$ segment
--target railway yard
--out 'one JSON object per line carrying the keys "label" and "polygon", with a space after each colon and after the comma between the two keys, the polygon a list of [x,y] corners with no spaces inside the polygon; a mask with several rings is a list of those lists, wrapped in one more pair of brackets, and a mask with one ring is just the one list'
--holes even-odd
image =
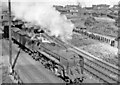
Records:
{"label": "railway yard", "polygon": [[[120,71],[118,67],[117,66],[117,57],[116,50],[117,52],[116,48],[112,47],[110,47],[110,46],[103,43],[90,39],[86,36],[79,34],[74,33],[73,36],[72,40],[70,40],[66,43],[65,43],[62,41],[58,39],[53,37],[49,37],[49,35],[47,38],[51,39],[55,42],[59,44],[51,44],[47,43],[49,44],[44,43],[40,45],[41,49],[42,50],[46,50],[44,49],[49,50],[46,52],[51,52],[55,54],[51,54],[55,56],[69,57],[74,54],[76,53],[81,55],[84,56],[85,59],[84,72],[86,74],[85,77],[89,78],[98,83],[99,82],[115,83],[118,82],[119,74],[120,76],[119,71]],[[106,45],[107,47],[108,48],[103,48],[102,45],[104,46]],[[114,54],[113,51],[113,49],[114,50]],[[106,63],[107,61],[109,63]],[[115,65],[110,65],[113,64]],[[99,49],[98,47],[99,45]],[[112,52],[110,52],[111,50]],[[104,62],[105,60],[106,62]],[[26,79],[25,81],[27,81]],[[93,50],[94,49],[96,50]],[[109,64],[110,63],[112,64]]]}
{"label": "railway yard", "polygon": [[[86,73],[88,73],[92,74],[93,78],[95,78],[96,80],[96,78],[102,82],[107,82],[108,81],[112,83],[113,82],[118,80],[119,76],[119,71],[120,71],[118,67],[107,63],[102,60],[105,58],[105,57],[102,59],[99,58],[104,57],[102,56],[98,58],[95,58],[98,56],[92,56],[91,54],[84,52],[87,50],[83,51],[84,45],[87,47],[86,45],[90,44],[92,43],[90,43],[86,41],[86,42],[79,44],[82,48],[83,45],[82,52],[78,47],[78,46],[75,47],[72,45],[73,46],[69,45],[72,49],[73,50],[76,52],[81,54],[81,52],[83,56],[84,54],[86,64],[85,62],[85,69]],[[107,80],[109,76],[110,80]],[[116,58],[116,62],[117,64],[117,60]],[[75,39],[74,37],[73,39]],[[92,49],[91,51],[93,51]],[[89,54],[89,58],[88,56]],[[113,60],[112,58],[111,60]],[[98,50],[97,51],[98,53]]]}
{"label": "railway yard", "polygon": [[[29,23],[24,21],[25,20],[13,20],[11,25],[12,51],[12,65],[13,73],[9,74],[9,60],[10,62],[9,55],[10,50],[9,45],[9,41],[8,24],[3,23],[5,24],[2,26],[0,26],[0,28],[5,28],[0,30],[4,32],[1,32],[2,36],[2,38],[0,34],[0,45],[1,43],[0,50],[1,48],[0,57],[0,76],[2,76],[2,78],[0,78],[0,84],[3,83],[16,83],[20,84],[27,83],[61,83],[66,85],[66,83],[70,84],[83,83],[100,83],[108,85],[118,84],[119,85],[120,83],[120,66],[118,52],[118,43],[117,39],[118,27],[114,24],[116,24],[116,19],[112,18],[112,19],[107,16],[108,15],[102,16],[102,15],[98,17],[92,15],[86,14],[86,10],[84,13],[70,13],[62,14],[65,11],[62,11],[60,16],[65,14],[66,16],[65,20],[67,21],[64,28],[67,27],[69,21],[66,20],[66,19],[70,20],[73,25],[74,23],[74,27],[72,31],[71,39],[64,39],[60,36],[52,35],[52,36],[47,32],[52,30],[51,29],[49,30],[45,28],[40,25],[33,25],[33,23]],[[58,35],[63,32],[63,28],[60,30],[54,31],[59,34]],[[54,27],[53,22],[50,26]],[[65,34],[64,33],[61,35],[63,36]],[[57,27],[57,25],[54,26]],[[61,31],[62,30],[62,32],[58,32]],[[62,23],[57,23],[60,24]]]}
{"label": "railway yard", "polygon": [[102,43],[92,39],[90,39],[86,36],[80,34],[76,34],[76,33],[72,36],[74,37],[73,40],[69,41],[71,43],[77,47],[79,47],[79,48],[84,50],[99,58],[104,59],[102,60],[106,61],[110,63],[118,66],[118,57],[117,52],[118,54],[118,49],[114,47],[112,47],[105,43]]}

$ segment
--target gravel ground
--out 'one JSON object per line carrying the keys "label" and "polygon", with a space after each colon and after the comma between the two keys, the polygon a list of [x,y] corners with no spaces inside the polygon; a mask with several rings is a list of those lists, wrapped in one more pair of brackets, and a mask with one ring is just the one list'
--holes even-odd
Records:
{"label": "gravel ground", "polygon": [[83,46],[81,47],[85,46],[97,43],[99,42],[94,41],[96,40],[91,39],[84,35],[74,33],[72,37],[72,40],[69,40],[67,41],[74,45],[78,47],[80,47]]}
{"label": "gravel ground", "polygon": [[[12,83],[12,81],[9,76],[8,73],[8,62],[7,64],[8,60],[7,62],[8,59],[5,59],[8,57],[3,56],[2,58],[2,51],[3,53],[2,44],[2,40],[0,40],[0,85],[3,83]],[[5,60],[6,60],[6,61],[5,62]]]}
{"label": "gravel ground", "polygon": [[95,56],[104,60],[105,61],[115,65],[118,66],[118,56],[117,55],[118,49],[114,47],[111,47],[110,45],[96,41],[96,40],[89,39],[89,38],[80,34],[73,34],[73,39],[70,41],[69,42],[76,46],[77,47],[78,47],[90,53]]}
{"label": "gravel ground", "polygon": [[83,47],[82,49],[90,53],[95,56],[104,60],[105,61],[115,65],[118,66],[118,59],[117,50],[118,52],[117,48],[112,47],[106,44],[103,44],[99,43],[101,44],[96,44]]}
{"label": "gravel ground", "polygon": [[14,82],[10,79],[8,71],[8,67],[7,66],[3,66],[1,70],[0,68],[1,71],[2,69],[2,83],[12,83]]}

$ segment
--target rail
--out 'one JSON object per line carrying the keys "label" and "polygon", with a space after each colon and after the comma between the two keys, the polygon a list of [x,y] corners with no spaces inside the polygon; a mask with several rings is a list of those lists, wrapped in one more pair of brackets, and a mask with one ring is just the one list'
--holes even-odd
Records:
{"label": "rail", "polygon": [[[107,73],[107,72],[117,75],[118,76],[120,76],[119,71],[120,73],[120,69],[119,69],[116,67],[115,67],[112,65],[99,59],[92,55],[80,49],[79,49],[76,47],[72,45],[67,43],[66,45],[63,41],[62,41],[58,39],[56,39],[55,42],[61,45],[62,45],[66,46],[67,49],[67,46],[72,47],[71,48],[72,50],[78,54],[79,54],[83,56],[84,56],[84,58],[88,60],[90,62],[92,62],[93,66],[94,64],[94,68],[89,65],[89,63],[85,62],[85,66],[88,68],[84,68],[86,69],[84,70],[91,71],[92,70],[93,72],[93,70],[97,72],[97,73],[98,74],[91,73],[94,74],[95,77],[95,74],[98,78],[99,77],[99,79],[105,82],[110,83],[111,83],[111,79],[112,80],[114,84],[114,82],[119,83],[120,83],[118,80],[119,79],[116,79],[112,77]],[[98,66],[102,68],[100,69],[99,67],[99,69],[95,67],[96,64]],[[106,72],[104,72],[100,70],[103,68],[104,68],[104,71],[108,71]],[[102,75],[101,77],[99,74],[103,74]],[[52,37],[51,39],[53,40]],[[97,76],[98,75],[99,75],[100,76]],[[95,60],[92,60],[93,59]],[[91,70],[90,69],[91,67]]]}

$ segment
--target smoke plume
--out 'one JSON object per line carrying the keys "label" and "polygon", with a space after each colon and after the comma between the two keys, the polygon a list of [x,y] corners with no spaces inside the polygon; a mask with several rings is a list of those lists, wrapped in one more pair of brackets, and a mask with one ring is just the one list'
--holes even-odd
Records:
{"label": "smoke plume", "polygon": [[36,0],[24,0],[24,2],[13,2],[12,5],[12,11],[15,16],[17,19],[21,19],[25,21],[30,22],[33,24],[39,25],[45,28],[50,31],[50,34],[56,36],[56,37],[60,36],[62,39],[66,39],[71,38],[73,27],[74,29],[74,25],[68,20],[67,20],[66,16],[61,15],[53,6],[54,5],[50,4],[46,1],[46,2],[41,0],[37,0],[37,2],[34,1]]}

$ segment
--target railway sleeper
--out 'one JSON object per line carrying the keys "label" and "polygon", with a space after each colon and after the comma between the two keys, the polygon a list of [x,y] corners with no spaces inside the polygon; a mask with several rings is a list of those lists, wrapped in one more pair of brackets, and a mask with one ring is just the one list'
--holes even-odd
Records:
{"label": "railway sleeper", "polygon": [[40,59],[40,57],[38,56],[34,58],[36,59],[34,60],[39,61]]}
{"label": "railway sleeper", "polygon": [[101,68],[108,71],[109,72],[111,73],[109,74],[113,74],[117,76],[117,72],[114,72],[114,73],[109,69],[102,66],[97,65],[99,64],[93,63],[90,59],[87,63],[94,65],[98,66],[97,67],[97,68]]}
{"label": "railway sleeper", "polygon": [[86,70],[93,78],[98,79],[100,82],[105,83],[109,83],[107,81],[101,78],[100,77],[89,70],[85,68],[85,72]]}
{"label": "railway sleeper", "polygon": [[[89,66],[85,65],[88,66],[85,68],[89,69],[90,72],[90,70],[94,71],[94,76],[95,74],[97,78],[98,77],[100,79],[105,80],[103,81],[110,83],[108,82],[116,83],[111,81],[115,81],[114,80],[110,78],[110,77],[105,75],[101,72],[97,72],[99,71],[94,68],[88,65]],[[104,76],[103,77],[103,75],[104,75]]]}
{"label": "railway sleeper", "polygon": [[72,79],[71,81],[68,76],[64,76],[63,79],[67,84],[72,83]]}
{"label": "railway sleeper", "polygon": [[44,67],[45,65],[45,68],[49,69],[53,66],[47,62],[48,63],[45,63]]}

